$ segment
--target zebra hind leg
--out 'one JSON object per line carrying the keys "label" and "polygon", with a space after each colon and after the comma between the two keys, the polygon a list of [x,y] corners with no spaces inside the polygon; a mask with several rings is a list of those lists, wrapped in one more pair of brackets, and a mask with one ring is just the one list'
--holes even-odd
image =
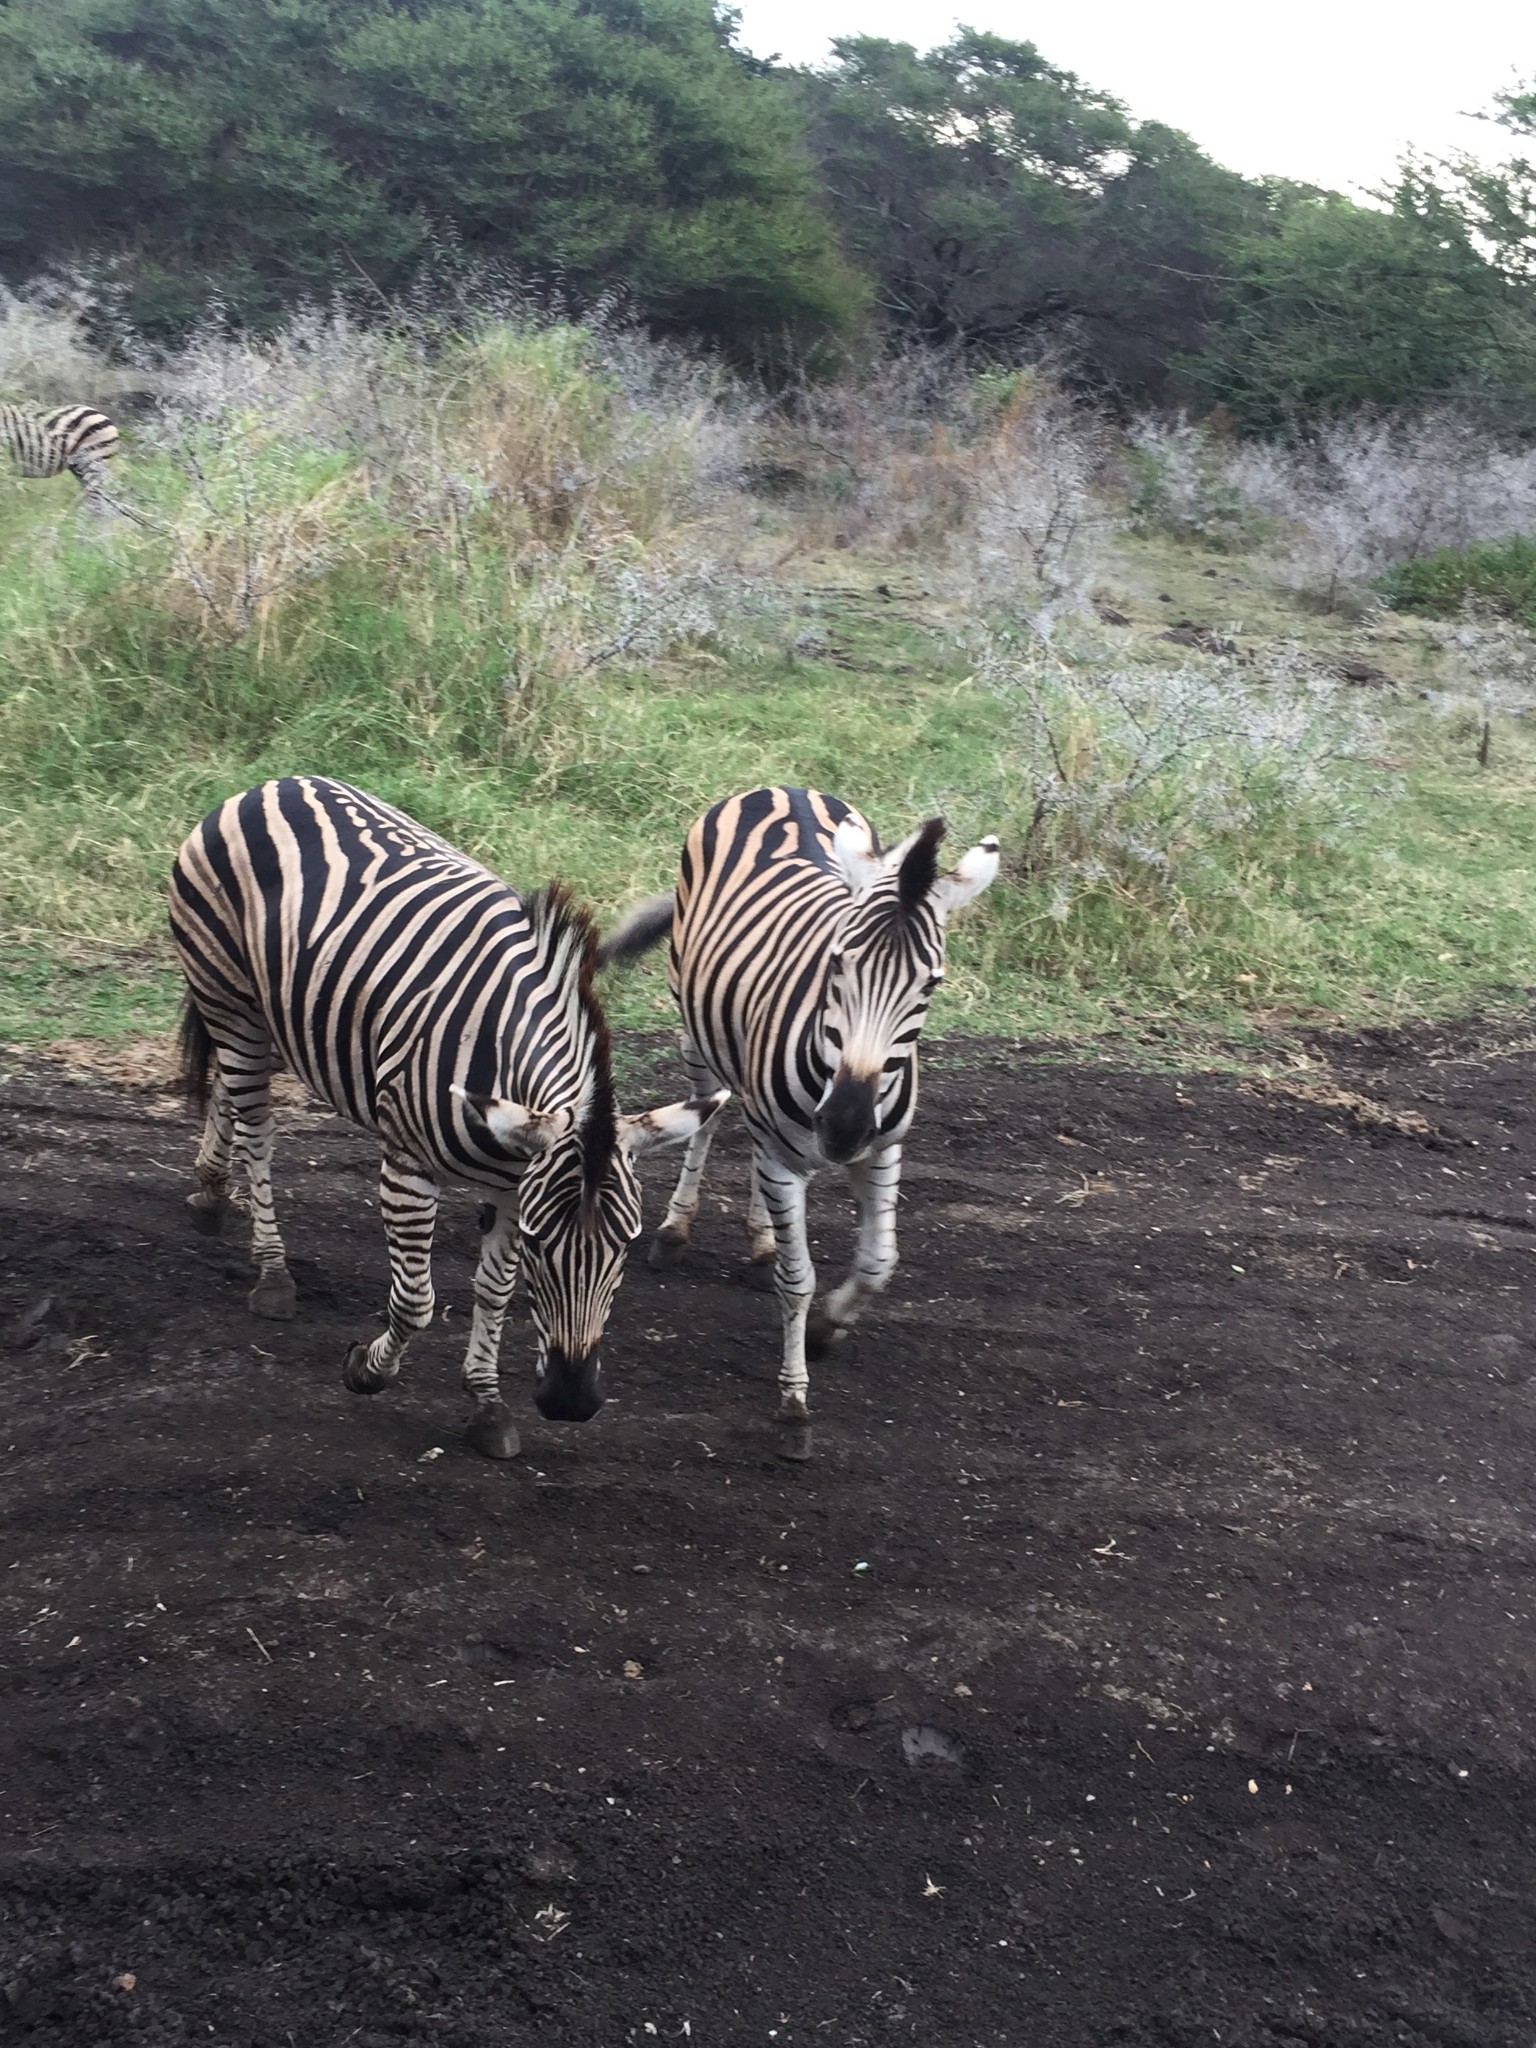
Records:
{"label": "zebra hind leg", "polygon": [[386,1147],[381,1167],[379,1205],[388,1244],[391,1273],[386,1332],[369,1343],[358,1342],[349,1347],[343,1366],[343,1382],[350,1392],[373,1394],[398,1375],[400,1361],[411,1337],[431,1324],[434,1306],[431,1256],[438,1201],[437,1184],[415,1161]]}
{"label": "zebra hind leg", "polygon": [[271,1179],[275,1126],[270,1100],[270,1078],[274,1060],[270,1040],[264,1036],[260,1041],[232,1050],[220,1048],[219,1065],[227,1086],[235,1127],[247,1173],[252,1223],[252,1258],[257,1270],[256,1282],[247,1300],[252,1312],[272,1320],[292,1320],[296,1310],[296,1289],[287,1265],[285,1248],[277,1226]]}
{"label": "zebra hind leg", "polygon": [[901,1146],[893,1145],[872,1157],[855,1162],[846,1169],[858,1209],[858,1237],[853,1267],[847,1279],[811,1308],[806,1331],[806,1353],[812,1361],[820,1360],[843,1341],[868,1300],[883,1290],[897,1266],[896,1213],[901,1171]]}
{"label": "zebra hind leg", "polygon": [[185,1198],[190,1221],[201,1234],[218,1237],[233,1206],[229,1193],[229,1174],[234,1135],[234,1118],[227,1085],[217,1064],[213,1072],[204,1129],[194,1166],[197,1189]]}
{"label": "zebra hind leg", "polygon": [[[657,1231],[650,1246],[647,1263],[654,1270],[664,1270],[678,1263],[686,1250],[699,1206],[702,1181],[717,1122],[713,1117],[701,1127],[687,1145],[682,1166],[664,1221]],[[684,1037],[682,1052],[691,1095],[697,1097],[710,1093],[718,1083],[691,1041]]]}
{"label": "zebra hind leg", "polygon": [[746,1228],[750,1249],[749,1280],[764,1292],[772,1290],[777,1257],[777,1243],[772,1218],[765,1200],[754,1154],[751,1171],[749,1201]]}
{"label": "zebra hind leg", "polygon": [[463,1370],[463,1383],[476,1405],[466,1433],[470,1446],[488,1458],[505,1461],[518,1455],[520,1438],[500,1389],[498,1363],[501,1334],[506,1310],[516,1284],[518,1265],[516,1236],[517,1198],[513,1195],[493,1205],[489,1205],[474,1284],[474,1312],[469,1344]]}

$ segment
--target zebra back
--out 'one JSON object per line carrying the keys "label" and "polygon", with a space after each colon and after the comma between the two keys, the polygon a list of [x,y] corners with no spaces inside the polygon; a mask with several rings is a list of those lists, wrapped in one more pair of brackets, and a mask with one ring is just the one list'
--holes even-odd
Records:
{"label": "zebra back", "polygon": [[562,1111],[581,1136],[581,1182],[589,1185],[611,1163],[615,1123],[607,1030],[591,984],[594,937],[589,921],[558,886],[527,898],[395,809],[338,781],[302,776],[268,783],[229,800],[206,818],[180,849],[172,874],[171,921],[193,995],[218,1043],[247,1031],[255,1010],[290,1068],[351,1121],[380,1130],[447,1175],[504,1187],[522,1171],[473,1108],[474,1099],[511,1099],[542,1115]]}

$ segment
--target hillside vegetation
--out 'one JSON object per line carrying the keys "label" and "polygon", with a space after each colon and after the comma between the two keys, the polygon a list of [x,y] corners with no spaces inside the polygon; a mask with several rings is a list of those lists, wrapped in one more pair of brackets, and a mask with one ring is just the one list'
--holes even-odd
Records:
{"label": "hillside vegetation", "polygon": [[[753,58],[735,43],[732,11],[698,0],[283,0],[8,0],[0,20],[0,277],[14,289],[62,270],[88,275],[96,331],[178,341],[213,308],[258,333],[342,289],[366,308],[493,269],[579,315],[621,299],[652,332],[701,337],[741,368],[783,380],[841,362],[875,334],[1012,365],[1050,346],[1070,357],[1076,383],[1130,405],[1223,406],[1248,431],[1290,431],[1362,406],[1400,410],[1448,399],[1525,432],[1536,396],[1536,179],[1518,154],[1502,168],[1414,159],[1369,204],[1288,181],[1237,176],[1166,124],[1144,120],[1028,43],[965,29],[928,52],[876,36],[839,39],[828,64],[807,71]],[[1536,94],[1504,91],[1492,108],[1518,150],[1536,127]]]}
{"label": "hillside vegetation", "polygon": [[[887,835],[942,809],[960,835],[995,829],[1005,842],[1005,878],[961,925],[936,1027],[1167,1041],[1196,1032],[1271,1037],[1296,1021],[1385,1020],[1519,1000],[1532,966],[1536,761],[1528,638],[1493,612],[1435,622],[1385,610],[1369,586],[1395,562],[1536,525],[1536,461],[1445,417],[1338,426],[1330,440],[1288,451],[1148,418],[1125,432],[1068,397],[1045,371],[975,373],[932,351],[899,353],[871,371],[777,395],[622,325],[571,325],[491,300],[445,324],[406,312],[361,328],[343,316],[298,319],[258,346],[211,330],[130,371],[99,362],[78,324],[11,301],[0,329],[0,372],[17,389],[80,373],[153,382],[109,485],[116,508],[93,514],[73,482],[0,479],[0,1036],[15,1042],[165,1028],[176,996],[162,924],[165,875],[177,842],[212,803],[263,776],[305,770],[349,778],[396,802],[525,887],[560,873],[605,914],[670,880],[686,825],[721,794],[768,778],[819,784],[860,804]],[[670,1008],[656,967],[610,984],[620,1020],[660,1025]]]}

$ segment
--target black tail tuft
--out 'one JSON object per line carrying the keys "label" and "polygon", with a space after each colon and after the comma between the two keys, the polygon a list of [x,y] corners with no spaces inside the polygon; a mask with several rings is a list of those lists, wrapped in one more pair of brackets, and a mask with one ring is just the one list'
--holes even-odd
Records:
{"label": "black tail tuft", "polygon": [[179,1032],[180,1082],[187,1104],[200,1113],[206,1112],[210,1096],[210,1074],[215,1052],[214,1041],[192,996],[189,991],[185,998]]}
{"label": "black tail tuft", "polygon": [[670,892],[647,899],[635,907],[608,936],[598,944],[595,964],[600,968],[616,963],[627,963],[640,957],[668,936],[672,926],[675,902],[674,894]]}

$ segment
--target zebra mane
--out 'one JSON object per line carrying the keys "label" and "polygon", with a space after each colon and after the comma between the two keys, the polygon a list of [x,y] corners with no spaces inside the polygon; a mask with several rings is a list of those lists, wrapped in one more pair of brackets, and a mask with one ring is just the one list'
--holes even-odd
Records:
{"label": "zebra mane", "polygon": [[589,911],[575,902],[565,884],[555,881],[529,895],[524,902],[551,981],[565,996],[567,1021],[577,1056],[586,1070],[587,1083],[578,1132],[582,1169],[583,1209],[588,1212],[606,1176],[617,1147],[617,1107],[612,1072],[612,1044],[610,1031],[594,986],[598,940],[597,929]]}
{"label": "zebra mane", "polygon": [[948,828],[943,817],[935,817],[925,823],[901,863],[898,873],[898,905],[903,918],[910,918],[932,892],[938,873],[938,847]]}

